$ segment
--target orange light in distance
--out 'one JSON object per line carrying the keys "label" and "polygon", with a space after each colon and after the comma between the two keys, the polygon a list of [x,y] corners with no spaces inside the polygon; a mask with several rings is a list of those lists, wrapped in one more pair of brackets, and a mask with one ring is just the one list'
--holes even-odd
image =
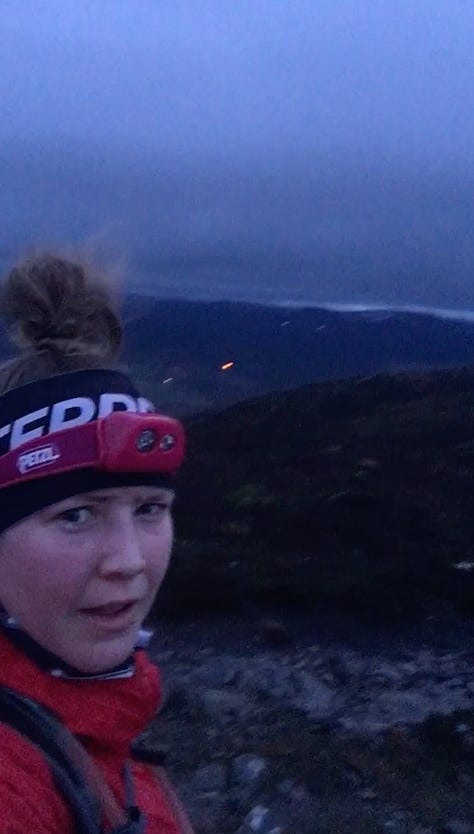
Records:
{"label": "orange light in distance", "polygon": [[230,370],[234,365],[234,362],[230,361],[221,365],[221,370],[224,371]]}

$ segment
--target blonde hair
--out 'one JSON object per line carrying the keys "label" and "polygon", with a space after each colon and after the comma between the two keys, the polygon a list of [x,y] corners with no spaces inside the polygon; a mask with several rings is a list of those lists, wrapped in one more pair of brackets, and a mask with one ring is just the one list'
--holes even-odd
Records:
{"label": "blonde hair", "polygon": [[110,281],[77,258],[70,259],[48,251],[22,259],[8,274],[0,289],[0,315],[8,321],[10,339],[18,349],[19,355],[0,366],[0,394],[20,385],[69,371],[108,367],[115,367],[122,342],[122,326]]}

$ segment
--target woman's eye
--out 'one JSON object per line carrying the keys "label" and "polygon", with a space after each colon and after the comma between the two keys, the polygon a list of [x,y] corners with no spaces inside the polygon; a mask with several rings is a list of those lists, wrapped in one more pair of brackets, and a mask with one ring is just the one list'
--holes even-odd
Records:
{"label": "woman's eye", "polygon": [[78,507],[76,508],[72,508],[64,511],[58,516],[58,520],[63,521],[72,526],[78,526],[89,520],[92,511],[86,507]]}
{"label": "woman's eye", "polygon": [[147,502],[140,505],[137,509],[137,514],[153,519],[158,518],[165,513],[169,506],[166,502]]}

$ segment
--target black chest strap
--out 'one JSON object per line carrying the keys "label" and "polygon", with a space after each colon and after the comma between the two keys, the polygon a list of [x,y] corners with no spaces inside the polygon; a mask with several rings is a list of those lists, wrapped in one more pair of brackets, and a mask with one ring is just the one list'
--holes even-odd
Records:
{"label": "black chest strap", "polygon": [[127,807],[121,810],[98,768],[80,743],[70,732],[56,715],[45,707],[5,686],[0,685],[0,721],[14,728],[39,749],[47,761],[56,786],[72,812],[75,825],[74,834],[145,834],[146,820],[135,804],[132,776],[128,765],[125,772]]}

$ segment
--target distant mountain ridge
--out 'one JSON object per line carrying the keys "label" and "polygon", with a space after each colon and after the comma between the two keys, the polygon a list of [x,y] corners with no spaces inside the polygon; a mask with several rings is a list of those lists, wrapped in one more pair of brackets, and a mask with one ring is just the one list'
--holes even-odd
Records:
{"label": "distant mountain ridge", "polygon": [[[147,367],[148,382],[159,383],[153,393],[163,402],[183,413],[203,408],[218,408],[274,390],[289,389],[319,381],[392,371],[452,366],[474,362],[474,323],[442,319],[435,316],[405,312],[383,313],[338,312],[321,308],[290,309],[232,302],[173,301],[131,296],[125,306],[127,355],[135,366]],[[225,362],[235,362],[230,371],[223,372],[219,369]],[[171,377],[173,381],[162,384]]]}
{"label": "distant mountain ridge", "polygon": [[[319,308],[286,308],[238,302],[172,300],[140,295],[128,295],[124,305],[125,335],[124,356],[131,370],[146,391],[165,409],[180,414],[219,408],[275,390],[288,389],[319,381],[407,369],[446,367],[474,362],[474,323],[409,312],[343,312]],[[10,352],[3,331],[0,335],[0,351],[3,356]],[[233,368],[224,372],[220,367],[227,362],[234,362]]]}

